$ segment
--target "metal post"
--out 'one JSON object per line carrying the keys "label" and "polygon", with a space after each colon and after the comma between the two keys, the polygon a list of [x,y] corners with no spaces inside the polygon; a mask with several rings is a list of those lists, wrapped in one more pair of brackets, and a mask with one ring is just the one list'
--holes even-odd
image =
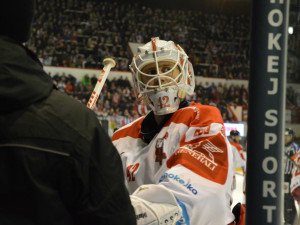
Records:
{"label": "metal post", "polygon": [[283,171],[282,167],[283,153],[283,139],[285,119],[285,91],[287,60],[287,34],[289,7],[289,0],[252,0],[252,23],[250,69],[249,92],[248,130],[247,134],[248,138],[246,188],[246,225],[254,225],[258,224],[263,225],[281,225],[283,216]]}

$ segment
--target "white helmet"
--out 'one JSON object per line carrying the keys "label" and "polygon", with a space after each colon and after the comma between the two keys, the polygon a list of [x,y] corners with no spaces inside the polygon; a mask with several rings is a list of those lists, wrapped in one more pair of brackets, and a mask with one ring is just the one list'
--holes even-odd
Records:
{"label": "white helmet", "polygon": [[[185,95],[194,93],[195,83],[194,73],[192,65],[188,60],[188,56],[180,46],[171,41],[159,40],[159,38],[152,38],[152,40],[146,44],[138,48],[137,54],[133,58],[131,65],[129,66],[132,72],[135,91],[138,97],[143,99],[143,102],[151,107],[155,115],[162,115],[174,112],[179,108],[180,99],[184,99]],[[173,66],[167,71],[160,71],[159,62],[169,62]],[[144,73],[141,69],[150,64],[154,65],[155,71],[151,70],[151,72]],[[174,77],[168,76],[175,70],[180,71]],[[148,79],[143,83],[143,77]]]}

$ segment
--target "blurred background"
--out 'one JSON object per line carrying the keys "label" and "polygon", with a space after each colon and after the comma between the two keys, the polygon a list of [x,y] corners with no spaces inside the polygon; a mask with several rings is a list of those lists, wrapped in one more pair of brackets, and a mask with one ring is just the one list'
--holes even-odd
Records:
{"label": "blurred background", "polygon": [[[183,1],[175,0],[130,1],[126,0],[121,1],[113,0],[108,1],[86,0],[37,0],[38,4],[31,39],[25,44],[37,54],[45,69],[57,84],[59,90],[85,104],[89,98],[99,75],[103,59],[109,57],[113,57],[117,63],[104,87],[94,110],[102,124],[110,135],[120,127],[147,113],[148,109],[140,103],[135,101],[135,95],[132,88],[131,75],[128,68],[133,54],[138,46],[149,41],[151,37],[159,37],[165,40],[173,40],[184,48],[193,64],[196,77],[196,88],[193,95],[187,96],[188,100],[218,107],[225,123],[227,133],[234,129],[238,129],[244,138],[242,144],[246,146],[245,139],[247,132],[249,61],[250,52],[251,8],[250,0],[205,0],[197,1],[187,0]],[[288,45],[288,60],[286,94],[286,126],[293,128],[296,134],[296,142],[300,143],[300,0],[291,0],[290,5]]]}

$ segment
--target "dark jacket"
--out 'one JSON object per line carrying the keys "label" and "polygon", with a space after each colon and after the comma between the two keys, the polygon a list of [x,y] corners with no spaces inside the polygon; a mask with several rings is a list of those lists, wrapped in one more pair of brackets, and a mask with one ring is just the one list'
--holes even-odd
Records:
{"label": "dark jacket", "polygon": [[0,168],[0,225],[7,225],[60,225],[83,224],[90,225],[129,224],[136,224],[135,214],[125,187],[121,161],[119,156],[106,133],[102,128],[94,113],[83,104],[62,93],[53,89],[52,80],[43,70],[41,65],[35,55],[27,49],[8,38],[0,36]]}

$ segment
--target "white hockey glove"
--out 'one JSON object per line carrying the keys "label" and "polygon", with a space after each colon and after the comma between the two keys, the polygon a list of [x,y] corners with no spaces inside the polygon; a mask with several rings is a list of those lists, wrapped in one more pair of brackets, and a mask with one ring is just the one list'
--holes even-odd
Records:
{"label": "white hockey glove", "polygon": [[134,208],[138,225],[172,225],[176,223],[181,217],[182,213],[181,208],[178,204],[173,194],[169,190],[164,187],[160,185],[149,184],[147,185],[143,185],[138,188],[130,197],[132,204]]}

